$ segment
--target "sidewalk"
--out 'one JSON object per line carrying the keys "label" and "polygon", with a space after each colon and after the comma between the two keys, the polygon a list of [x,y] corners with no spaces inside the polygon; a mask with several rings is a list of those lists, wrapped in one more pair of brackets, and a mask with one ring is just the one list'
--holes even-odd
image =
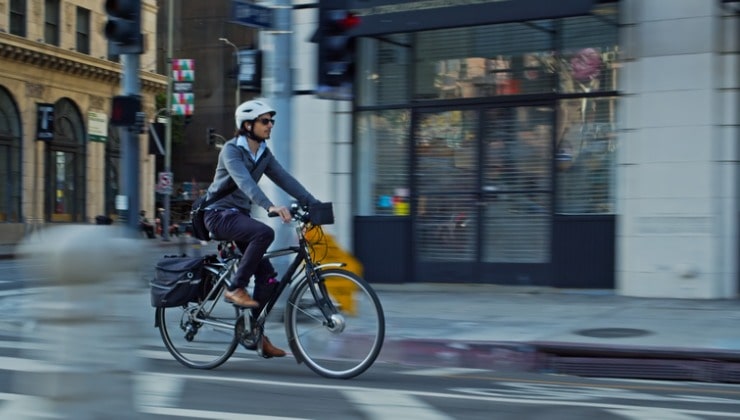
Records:
{"label": "sidewalk", "polygon": [[398,362],[440,366],[510,370],[541,371],[589,376],[733,382],[740,382],[740,300],[688,300],[635,298],[616,296],[610,291],[563,290],[490,285],[406,284],[402,285],[374,285],[385,308],[387,327],[387,340],[383,355],[385,359]]}
{"label": "sidewalk", "polygon": [[[544,288],[470,284],[410,283],[406,284],[373,284],[384,307],[386,319],[386,339],[379,360],[392,363],[437,367],[494,369],[500,371],[536,371],[589,376],[687,380],[740,383],[740,300],[699,300],[635,298],[616,296],[612,290],[571,290]],[[150,242],[164,253],[181,253],[183,244],[176,238],[169,242]],[[191,239],[187,245],[189,254],[212,252],[213,242],[203,246]],[[148,288],[141,287],[142,302],[148,302]],[[273,335],[274,344],[283,344]]]}

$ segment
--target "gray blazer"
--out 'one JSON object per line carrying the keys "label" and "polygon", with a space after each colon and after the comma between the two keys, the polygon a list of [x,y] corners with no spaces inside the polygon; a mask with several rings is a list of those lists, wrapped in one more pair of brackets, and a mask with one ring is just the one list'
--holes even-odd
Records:
{"label": "gray blazer", "polygon": [[[252,202],[267,210],[274,204],[257,185],[263,173],[278,186],[291,196],[295,198],[301,205],[305,205],[318,202],[293,176],[282,167],[267,147],[256,163],[246,150],[236,144],[236,138],[225,143],[219,155],[218,162],[213,181],[207,191],[207,198],[215,195],[218,191],[223,190],[236,183],[238,188],[232,193],[210,205],[209,209],[223,209],[236,208],[246,213],[250,213]],[[267,159],[266,163],[261,161]],[[255,166],[258,170],[254,171]]]}

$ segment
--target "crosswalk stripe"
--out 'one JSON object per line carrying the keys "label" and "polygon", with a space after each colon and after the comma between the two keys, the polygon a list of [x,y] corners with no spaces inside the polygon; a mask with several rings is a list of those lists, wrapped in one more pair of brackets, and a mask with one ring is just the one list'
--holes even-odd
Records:
{"label": "crosswalk stripe", "polygon": [[[136,354],[140,357],[153,360],[175,360],[171,354],[166,350],[138,350]],[[229,359],[230,363],[241,361],[248,361],[257,360],[257,358],[249,358],[232,355]],[[204,355],[200,356],[195,355],[191,357],[195,360],[206,361],[213,360],[213,357],[208,357]]]}
{"label": "crosswalk stripe", "polygon": [[407,375],[430,376],[453,376],[458,375],[479,373],[486,372],[491,372],[491,370],[470,368],[441,367],[440,368],[417,369],[401,372]]}
{"label": "crosswalk stripe", "polygon": [[0,340],[0,348],[22,350],[42,350],[48,346],[44,343],[24,341],[22,340],[18,341]]}
{"label": "crosswalk stripe", "polygon": [[355,405],[355,408],[362,412],[366,418],[373,420],[383,420],[391,418],[408,419],[422,418],[426,420],[448,420],[453,418],[438,411],[419,399],[407,394],[403,394],[390,390],[368,390],[363,391],[349,390],[341,390],[341,393]]}
{"label": "crosswalk stripe", "polygon": [[695,416],[674,411],[670,409],[663,408],[643,407],[630,407],[632,408],[616,409],[607,409],[606,411],[619,416],[632,420],[654,419],[667,420],[700,420],[703,418]]}
{"label": "crosswalk stripe", "polygon": [[24,358],[12,357],[0,357],[0,370],[27,372],[65,372],[70,370],[70,369],[49,363],[48,361]]}
{"label": "crosswalk stripe", "polygon": [[250,414],[245,414],[224,412],[197,410],[177,408],[165,407],[147,407],[139,407],[139,411],[149,414],[205,419],[234,420],[306,420],[302,418],[291,417],[269,416]]}

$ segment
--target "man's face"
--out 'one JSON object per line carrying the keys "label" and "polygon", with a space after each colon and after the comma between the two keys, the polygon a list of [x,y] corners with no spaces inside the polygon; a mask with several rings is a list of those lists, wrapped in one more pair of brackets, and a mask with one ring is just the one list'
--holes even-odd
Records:
{"label": "man's face", "polygon": [[253,122],[252,131],[256,137],[266,139],[270,138],[271,131],[274,125],[274,121],[270,113],[266,113],[261,115]]}

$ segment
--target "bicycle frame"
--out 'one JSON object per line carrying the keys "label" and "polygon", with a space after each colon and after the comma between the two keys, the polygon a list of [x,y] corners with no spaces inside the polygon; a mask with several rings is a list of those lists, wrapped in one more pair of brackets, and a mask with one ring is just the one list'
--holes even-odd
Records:
{"label": "bicycle frame", "polygon": [[[299,267],[303,264],[303,273],[308,280],[310,290],[313,297],[324,317],[328,326],[333,327],[332,317],[337,311],[323,286],[317,280],[316,271],[326,268],[338,268],[347,265],[343,263],[330,263],[315,265],[310,255],[309,246],[304,234],[305,224],[300,222],[296,227],[296,231],[298,238],[298,245],[268,251],[262,258],[267,259],[296,254],[278,283],[277,288],[269,300],[265,303],[257,316],[252,319],[250,311],[241,310],[241,314],[244,318],[244,325],[250,329],[259,328],[260,334],[268,315],[286,288],[300,277],[301,271]],[[229,256],[222,261],[205,264],[204,269],[217,277],[213,288],[198,308],[198,312],[207,314],[211,312],[220,301],[229,278],[234,274],[242,256],[240,252]],[[197,320],[202,323],[225,328],[235,328],[232,324],[218,322],[196,315]],[[238,249],[232,241],[222,241],[218,248],[227,247],[234,249]]]}
{"label": "bicycle frame", "polygon": [[339,262],[321,263],[322,225],[333,223],[330,203],[300,207],[296,202],[290,211],[297,236],[297,244],[269,251],[262,257],[268,259],[285,256],[290,259],[284,273],[277,282],[271,280],[267,285],[260,283],[255,293],[261,308],[244,308],[229,302],[223,296],[230,285],[243,256],[234,241],[220,241],[217,254],[201,257],[204,269],[200,283],[190,283],[188,302],[177,306],[157,306],[155,313],[155,322],[166,348],[176,360],[188,367],[198,369],[213,369],[226,362],[240,345],[266,358],[277,356],[269,350],[269,341],[265,335],[268,316],[289,288],[282,321],[288,344],[296,361],[304,364],[321,376],[338,379],[352,378],[362,373],[374,363],[382,348],[385,332],[385,320],[381,303],[369,283],[357,274],[342,268],[346,264]]}

